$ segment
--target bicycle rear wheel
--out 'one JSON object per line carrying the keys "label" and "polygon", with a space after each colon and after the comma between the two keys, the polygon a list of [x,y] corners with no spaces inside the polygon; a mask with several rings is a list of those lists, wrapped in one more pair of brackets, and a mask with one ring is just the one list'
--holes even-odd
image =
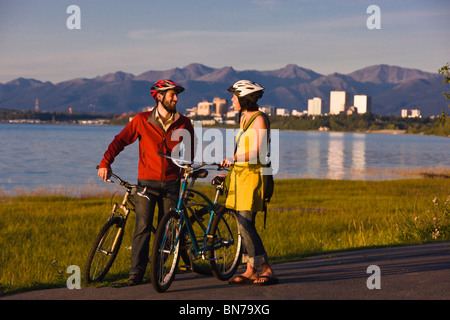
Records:
{"label": "bicycle rear wheel", "polygon": [[228,210],[221,214],[217,215],[213,220],[210,233],[214,236],[208,241],[208,246],[212,247],[208,252],[208,258],[210,261],[212,272],[217,279],[222,280],[227,280],[234,275],[239,265],[241,256],[242,244],[241,238],[238,227],[238,221],[236,212]]}
{"label": "bicycle rear wheel", "polygon": [[156,233],[151,256],[151,279],[153,288],[158,292],[165,292],[170,286],[175,277],[176,268],[178,264],[180,241],[177,241],[179,226],[179,217],[178,213],[174,211],[170,211],[163,217],[158,226]]}
{"label": "bicycle rear wheel", "polygon": [[97,236],[88,255],[84,270],[84,281],[87,283],[101,281],[109,271],[115,259],[120,248],[124,233],[124,228],[125,224],[123,219],[119,217],[115,217],[108,220]]}

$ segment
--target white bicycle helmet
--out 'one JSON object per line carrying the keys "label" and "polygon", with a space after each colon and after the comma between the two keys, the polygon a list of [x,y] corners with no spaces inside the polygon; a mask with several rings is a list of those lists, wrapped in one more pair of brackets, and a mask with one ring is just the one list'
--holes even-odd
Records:
{"label": "white bicycle helmet", "polygon": [[[236,95],[236,96],[240,98],[250,94],[264,90],[264,87],[263,87],[256,83],[248,80],[239,80],[241,81],[237,81],[234,85],[229,88],[228,89],[229,92]],[[262,94],[264,92],[261,92],[261,96]]]}

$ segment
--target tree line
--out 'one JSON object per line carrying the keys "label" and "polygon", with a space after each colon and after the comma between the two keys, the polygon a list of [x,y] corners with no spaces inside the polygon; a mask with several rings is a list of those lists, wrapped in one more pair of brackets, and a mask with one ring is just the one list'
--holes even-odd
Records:
{"label": "tree line", "polygon": [[[342,132],[366,132],[384,130],[402,130],[406,133],[413,134],[424,134],[450,137],[450,120],[443,111],[442,116],[435,117],[403,118],[398,116],[376,115],[371,113],[346,115],[345,114],[337,115],[303,116],[299,117],[289,116],[270,116],[271,128],[283,130],[326,130]],[[106,124],[125,125],[128,121],[128,117],[124,117],[112,114],[78,113],[56,112],[38,112],[31,110],[0,110],[0,122],[6,122],[19,119],[30,120],[38,120],[49,123],[55,122],[60,123],[75,123],[81,120],[86,120],[103,119],[107,120]],[[215,126],[224,127],[224,125],[213,125]]]}
{"label": "tree line", "polygon": [[115,116],[111,114],[103,114],[83,113],[53,112],[49,112],[29,110],[10,110],[0,109],[0,122],[7,122],[11,120],[38,120],[42,122],[46,122],[50,123],[55,122],[76,122],[80,120],[109,119],[111,119]]}
{"label": "tree line", "polygon": [[366,114],[338,115],[306,116],[296,117],[270,116],[271,127],[283,130],[326,130],[342,132],[363,132],[385,130],[403,130],[407,133],[412,134],[424,134],[444,136],[450,136],[450,121],[446,116],[444,112],[442,116],[436,117],[405,118],[397,116],[376,115],[371,113]]}

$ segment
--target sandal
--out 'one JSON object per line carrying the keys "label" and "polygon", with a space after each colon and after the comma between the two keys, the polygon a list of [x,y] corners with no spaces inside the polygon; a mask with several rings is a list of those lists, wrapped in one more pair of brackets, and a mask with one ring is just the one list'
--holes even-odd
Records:
{"label": "sandal", "polygon": [[273,276],[261,276],[257,278],[259,279],[261,278],[266,279],[266,280],[262,282],[254,282],[253,280],[253,285],[258,286],[266,286],[276,284],[280,283],[279,282],[278,278],[277,278]]}
{"label": "sandal", "polygon": [[[247,277],[242,275],[239,275],[234,278],[229,280],[229,284],[232,285],[240,285],[253,284],[256,279],[251,279]],[[236,281],[236,279],[241,279],[238,281]]]}

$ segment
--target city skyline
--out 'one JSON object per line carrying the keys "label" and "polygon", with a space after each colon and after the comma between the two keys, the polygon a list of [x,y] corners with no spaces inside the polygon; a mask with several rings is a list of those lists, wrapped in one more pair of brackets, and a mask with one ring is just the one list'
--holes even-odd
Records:
{"label": "city skyline", "polygon": [[[312,97],[308,99],[307,105],[300,105],[291,110],[275,105],[265,104],[259,106],[259,110],[264,112],[269,115],[296,116],[309,115],[307,116],[324,115],[336,115],[345,113],[349,114],[356,113],[360,114],[371,113],[372,105],[371,101],[373,97],[361,93],[351,94],[345,91],[338,91],[331,90],[328,101],[318,97]],[[196,104],[198,105],[187,108],[187,112],[188,116],[202,116],[219,117],[213,119],[218,122],[222,122],[222,116],[229,118],[234,118],[236,114],[232,105],[229,100],[221,97],[213,97],[212,102],[204,99]],[[143,108],[143,112],[154,108],[153,106]],[[420,110],[417,115],[416,109],[411,116],[420,116]],[[402,108],[402,118],[404,111]]]}
{"label": "city skyline", "polygon": [[[290,63],[299,65],[323,74],[348,73],[369,65],[388,64],[434,72],[447,62],[450,52],[448,38],[450,6],[449,1],[437,0],[425,2],[416,0],[400,1],[288,1],[266,0],[214,2],[174,0],[170,4],[154,1],[135,1],[128,3],[121,1],[90,1],[82,0],[74,2],[49,0],[30,2],[0,0],[0,41],[2,45],[0,52],[0,84],[21,77],[58,82],[80,77],[90,78],[117,71],[139,74],[149,69],[164,70],[199,62],[214,67],[231,66],[238,70],[271,70],[281,68]],[[73,4],[80,8],[80,29],[71,30],[67,27],[72,13],[66,10]],[[378,5],[380,29],[370,29],[368,25],[373,14],[367,11],[371,5]]]}

